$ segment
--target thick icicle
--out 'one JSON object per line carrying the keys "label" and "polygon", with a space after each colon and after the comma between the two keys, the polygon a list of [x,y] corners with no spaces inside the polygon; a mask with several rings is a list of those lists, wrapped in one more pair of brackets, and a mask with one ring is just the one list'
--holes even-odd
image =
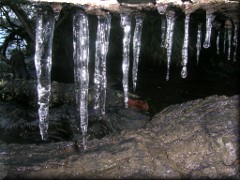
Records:
{"label": "thick icicle", "polygon": [[129,66],[130,62],[129,61],[130,49],[131,31],[131,16],[132,15],[123,13],[122,15],[121,13],[121,27],[122,27],[124,32],[123,39],[123,58],[122,65],[123,79],[122,79],[124,95],[124,102],[126,109],[128,106],[128,92],[129,88],[128,84],[129,70]]}
{"label": "thick icicle", "polygon": [[166,20],[164,16],[162,16],[161,19],[161,43],[160,47],[164,47],[166,35],[166,31],[165,33],[166,29]]}
{"label": "thick icicle", "polygon": [[237,58],[236,60],[237,53],[238,39],[238,29],[237,22],[234,22],[234,33],[233,44],[234,48],[233,61],[236,62]]}
{"label": "thick icicle", "polygon": [[166,79],[168,82],[169,78],[170,66],[172,53],[173,37],[174,30],[175,18],[175,12],[173,11],[168,11],[166,14],[167,24],[167,28],[165,44],[165,48],[167,48],[167,72]]}
{"label": "thick icicle", "polygon": [[187,76],[187,71],[188,55],[188,51],[189,35],[189,28],[190,14],[186,14],[185,17],[185,22],[184,37],[182,51],[182,63],[183,67],[181,73],[182,78],[186,78]]}
{"label": "thick icicle", "polygon": [[134,32],[133,41],[133,63],[132,72],[133,88],[134,92],[136,89],[137,81],[138,69],[139,59],[141,47],[141,40],[142,30],[143,22],[144,18],[142,14],[138,14],[136,15],[135,16],[136,24]]}
{"label": "thick icicle", "polygon": [[216,44],[217,50],[217,54],[221,53],[220,52],[220,46],[219,48],[220,40],[220,31],[218,31],[217,34]]}
{"label": "thick icicle", "polygon": [[200,24],[202,23],[198,24],[197,39],[196,47],[197,49],[197,65],[199,62],[200,53],[202,45],[202,24]]}
{"label": "thick icicle", "polygon": [[211,37],[212,23],[216,16],[214,14],[210,13],[207,12],[206,15],[206,31],[205,40],[203,46],[205,48],[209,48],[211,45]]}
{"label": "thick icicle", "polygon": [[49,106],[49,102],[51,93],[51,78],[52,56],[52,42],[55,22],[54,17],[54,12],[49,8],[40,8],[36,17],[36,26],[35,49],[35,56],[34,58],[37,77],[37,81],[38,101],[39,107],[38,111],[39,119],[39,127],[42,140],[46,140],[47,138],[48,124]]}
{"label": "thick icicle", "polygon": [[86,14],[84,14],[81,10],[77,10],[73,17],[73,44],[74,50],[73,54],[74,62],[74,72],[76,87],[76,91],[77,95],[76,96],[78,99],[77,103],[80,116],[80,123],[83,139],[83,147],[86,148],[87,146],[87,139],[88,117],[88,97],[89,75],[88,71],[89,53],[89,39],[88,18]]}
{"label": "thick icicle", "polygon": [[95,61],[94,82],[94,108],[98,115],[100,114],[103,115],[105,114],[106,94],[107,79],[106,74],[106,59],[108,51],[109,39],[110,30],[111,26],[111,16],[112,15],[108,14],[104,16],[98,16],[98,20],[97,33],[95,45]]}

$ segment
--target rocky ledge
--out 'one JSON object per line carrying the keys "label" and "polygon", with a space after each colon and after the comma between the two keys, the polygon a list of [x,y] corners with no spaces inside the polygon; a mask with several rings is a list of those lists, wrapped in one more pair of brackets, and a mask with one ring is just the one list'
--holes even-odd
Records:
{"label": "rocky ledge", "polygon": [[184,103],[170,106],[155,116],[146,128],[135,130],[122,131],[120,135],[112,135],[96,141],[96,139],[89,141],[88,148],[84,151],[79,142],[66,142],[18,145],[20,144],[4,144],[0,145],[0,178],[229,178],[240,179],[239,166],[239,106],[239,96],[232,97],[220,96],[213,96]]}

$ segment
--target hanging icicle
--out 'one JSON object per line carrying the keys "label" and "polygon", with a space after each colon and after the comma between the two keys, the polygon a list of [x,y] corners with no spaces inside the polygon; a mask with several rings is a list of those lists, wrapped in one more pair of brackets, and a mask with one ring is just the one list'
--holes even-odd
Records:
{"label": "hanging icicle", "polygon": [[196,47],[197,49],[197,65],[199,62],[200,55],[202,44],[202,23],[198,24],[197,39]]}
{"label": "hanging icicle", "polygon": [[132,72],[133,88],[134,92],[136,90],[137,82],[138,69],[139,59],[141,47],[141,41],[142,29],[144,17],[142,14],[136,14],[135,17],[136,24],[134,32],[133,41],[133,63]]}
{"label": "hanging icicle", "polygon": [[218,31],[217,34],[216,44],[217,50],[217,54],[221,53],[220,52],[220,46],[219,48],[220,40],[220,31]]}
{"label": "hanging icicle", "polygon": [[232,29],[228,29],[228,57],[227,58],[229,62],[231,59],[231,53],[232,39]]}
{"label": "hanging icicle", "polygon": [[107,81],[106,72],[106,59],[108,51],[109,42],[109,38],[111,25],[111,14],[107,14],[103,16],[97,16],[98,20],[97,33],[95,45],[95,61],[94,82],[94,108],[97,114],[99,115],[103,115],[105,114],[106,94]]}
{"label": "hanging icicle", "polygon": [[78,98],[77,103],[80,116],[80,123],[83,139],[83,148],[85,149],[87,146],[87,139],[88,117],[88,97],[89,75],[88,71],[89,53],[89,38],[88,19],[87,15],[82,12],[81,10],[77,10],[73,17],[73,46],[74,50],[73,54],[74,62],[74,72],[76,87],[76,98]]}
{"label": "hanging icicle", "polygon": [[216,45],[217,54],[221,53],[220,52],[220,36],[221,26],[221,22],[217,19],[215,19],[213,23],[213,28],[214,26],[216,33],[217,31]]}
{"label": "hanging icicle", "polygon": [[47,140],[48,122],[49,108],[49,104],[51,93],[51,78],[52,56],[52,44],[55,21],[54,18],[54,13],[51,8],[39,8],[38,13],[36,17],[36,25],[35,48],[35,56],[34,58],[37,77],[37,81],[38,101],[39,107],[38,111],[39,119],[39,127],[42,140]]}
{"label": "hanging icicle", "polygon": [[121,27],[122,27],[124,32],[123,37],[123,58],[122,65],[123,79],[122,79],[124,95],[124,104],[127,109],[128,106],[128,94],[129,88],[128,84],[129,70],[129,66],[130,62],[129,61],[130,49],[131,31],[131,15],[129,14],[124,13],[122,14],[121,15]]}
{"label": "hanging icicle", "polygon": [[186,14],[185,17],[185,22],[184,37],[182,51],[182,63],[183,67],[181,73],[182,78],[186,78],[187,76],[187,71],[188,55],[188,51],[189,35],[189,28],[190,14]]}
{"label": "hanging icicle", "polygon": [[225,30],[227,33],[227,37],[226,37],[228,41],[228,47],[227,58],[229,62],[231,59],[231,54],[232,40],[232,29],[233,25],[230,19],[227,19],[225,22]]}
{"label": "hanging icicle", "polygon": [[203,44],[204,49],[205,48],[209,48],[211,45],[211,37],[212,23],[216,16],[217,15],[215,15],[211,13],[206,12],[206,31],[205,40]]}
{"label": "hanging icicle", "polygon": [[168,82],[169,78],[170,66],[172,53],[173,37],[174,30],[175,18],[175,12],[173,11],[169,11],[166,13],[167,25],[167,30],[165,44],[165,48],[167,48],[167,72],[166,79]]}
{"label": "hanging icicle", "polygon": [[234,49],[233,60],[235,62],[238,60],[236,59],[237,57],[236,58],[237,54],[238,38],[238,26],[237,22],[234,22],[234,32],[233,45]]}
{"label": "hanging icicle", "polygon": [[161,43],[160,47],[164,47],[165,43],[166,33],[166,20],[164,16],[161,16]]}
{"label": "hanging icicle", "polygon": [[223,50],[224,55],[226,51],[226,46],[227,34],[227,30],[225,26],[224,31],[224,37]]}

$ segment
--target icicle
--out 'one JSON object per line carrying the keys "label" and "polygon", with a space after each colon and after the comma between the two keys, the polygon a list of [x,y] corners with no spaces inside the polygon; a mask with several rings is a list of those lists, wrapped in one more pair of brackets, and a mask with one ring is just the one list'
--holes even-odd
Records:
{"label": "icicle", "polygon": [[237,53],[238,39],[238,29],[236,21],[234,24],[235,29],[234,27],[234,36],[233,41],[234,51],[233,60],[235,63],[237,59],[236,58]]}
{"label": "icicle", "polygon": [[[227,19],[225,22],[225,28],[226,36],[228,36],[224,38],[227,38],[228,42],[228,54],[227,58],[230,62],[231,58],[231,52],[232,38],[232,29],[233,25],[230,19]],[[226,44],[226,41],[225,42]]]}
{"label": "icicle", "polygon": [[210,13],[207,12],[206,15],[206,31],[205,40],[203,46],[205,48],[209,48],[211,45],[211,37],[212,23],[216,16],[214,14]]}
{"label": "icicle", "polygon": [[138,66],[140,53],[141,47],[141,41],[142,29],[144,17],[142,16],[144,15],[138,14],[135,17],[136,22],[135,31],[134,29],[133,44],[133,63],[132,72],[133,88],[134,92],[136,89],[137,82]]}
{"label": "icicle", "polygon": [[202,45],[201,46],[202,42],[202,24],[198,24],[197,39],[196,47],[197,49],[197,65],[199,62],[200,53],[201,49]]}
{"label": "icicle", "polygon": [[227,52],[226,51],[226,44],[227,34],[227,30],[225,26],[224,33],[224,38],[223,49],[223,53]]}
{"label": "icicle", "polygon": [[34,58],[37,77],[37,81],[38,101],[39,107],[38,111],[39,119],[39,127],[42,140],[46,140],[47,138],[48,124],[49,106],[49,102],[51,93],[51,78],[52,56],[52,42],[55,22],[54,18],[54,14],[52,10],[53,9],[41,8],[40,8],[36,17],[36,26],[35,49],[35,56]]}
{"label": "icicle", "polygon": [[187,76],[187,71],[188,55],[188,51],[189,35],[189,28],[190,14],[186,14],[185,17],[185,22],[184,37],[182,51],[182,63],[183,67],[181,73],[182,78],[186,78]]}
{"label": "icicle", "polygon": [[228,61],[232,60],[231,59],[231,52],[232,38],[232,29],[228,29]]}
{"label": "icicle", "polygon": [[220,45],[220,31],[218,31],[217,36],[216,42],[217,50],[217,54],[221,53],[220,52],[219,43]]}
{"label": "icicle", "polygon": [[123,84],[124,98],[124,102],[126,109],[128,106],[128,91],[129,87],[128,86],[129,68],[129,59],[130,49],[131,31],[131,15],[129,14],[121,14],[121,25],[123,29],[124,33],[123,38],[123,60],[122,64],[123,78],[122,82]]}
{"label": "icicle", "polygon": [[215,21],[214,19],[213,26],[215,29],[217,33],[216,44],[216,46],[217,54],[221,53],[220,52],[220,46],[219,48],[220,42],[220,36],[221,22],[220,21],[216,19]]}
{"label": "icicle", "polygon": [[165,33],[166,29],[166,20],[164,16],[162,16],[161,19],[161,43],[160,47],[164,47],[166,35],[166,31]]}
{"label": "icicle", "polygon": [[167,48],[167,72],[166,79],[168,82],[169,78],[170,67],[172,51],[173,37],[174,28],[175,20],[175,12],[173,11],[168,11],[166,15],[167,23],[167,30],[165,44],[165,48]]}
{"label": "icicle", "polygon": [[106,73],[106,59],[108,51],[109,39],[110,30],[111,22],[111,16],[112,15],[108,14],[105,16],[98,16],[97,37],[96,36],[95,51],[95,62],[94,83],[94,97],[95,95],[94,102],[94,108],[98,114],[104,115],[105,113],[106,93],[107,80]]}
{"label": "icicle", "polygon": [[77,103],[80,116],[80,123],[83,139],[83,147],[86,148],[87,146],[87,139],[88,117],[88,95],[89,75],[88,71],[89,53],[89,38],[88,19],[87,15],[82,12],[82,11],[79,10],[74,14],[73,19],[73,44],[74,50],[73,54],[74,62],[74,69],[75,83],[77,84],[76,91],[77,94],[76,97],[79,98]]}

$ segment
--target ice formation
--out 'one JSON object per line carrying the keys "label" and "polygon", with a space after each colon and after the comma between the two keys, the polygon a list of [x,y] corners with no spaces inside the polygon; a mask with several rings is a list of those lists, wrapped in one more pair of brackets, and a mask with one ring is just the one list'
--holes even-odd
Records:
{"label": "ice formation", "polygon": [[122,13],[121,16],[121,27],[122,27],[124,32],[123,37],[123,54],[122,67],[123,77],[122,81],[124,94],[124,104],[127,109],[128,105],[128,94],[129,88],[128,81],[129,75],[130,55],[130,50],[131,32],[131,15],[126,13]]}
{"label": "ice formation", "polygon": [[182,63],[183,67],[181,73],[182,78],[186,78],[187,76],[187,71],[188,55],[188,51],[189,35],[189,28],[190,14],[186,14],[185,17],[185,22],[184,37],[182,51]]}
{"label": "ice formation", "polygon": [[167,28],[165,44],[165,48],[167,48],[167,72],[166,79],[168,82],[169,78],[170,66],[172,53],[173,37],[174,30],[175,18],[175,12],[173,11],[168,11],[166,15],[167,23]]}
{"label": "ice formation", "polygon": [[134,32],[133,41],[133,64],[132,71],[133,89],[135,92],[137,84],[138,69],[139,59],[141,47],[141,40],[142,30],[143,22],[144,18],[142,14],[136,14],[135,17],[136,23]]}
{"label": "ice formation", "polygon": [[54,13],[52,9],[43,7],[38,9],[38,13],[36,17],[36,25],[35,48],[35,57],[34,57],[37,79],[37,83],[38,101],[39,107],[38,111],[39,119],[39,127],[42,140],[46,140],[47,138],[48,125],[49,121],[48,119],[49,113],[49,104],[51,93],[51,78],[52,56],[52,44],[53,36],[55,21],[54,17]]}
{"label": "ice formation", "polygon": [[198,24],[197,39],[196,47],[197,49],[197,65],[199,62],[200,55],[202,44],[202,24],[200,24],[202,23]]}
{"label": "ice formation", "polygon": [[89,55],[89,34],[88,21],[88,17],[83,11],[79,10],[77,10],[73,17],[73,44],[74,50],[73,54],[74,62],[74,74],[76,86],[76,92],[77,104],[80,117],[80,125],[82,133],[83,139],[83,147],[86,148],[87,146],[87,140],[88,118],[88,97],[89,75],[88,69]]}
{"label": "ice formation", "polygon": [[160,47],[164,47],[166,35],[166,20],[164,16],[162,16],[161,19],[161,43]]}
{"label": "ice formation", "polygon": [[98,115],[103,115],[105,114],[106,94],[107,81],[106,72],[106,59],[108,51],[109,42],[109,38],[111,25],[111,14],[107,14],[103,16],[98,15],[100,16],[96,17],[98,18],[98,22],[96,39],[95,46],[95,60],[94,81],[94,108]]}
{"label": "ice formation", "polygon": [[205,48],[209,48],[211,45],[211,37],[212,23],[216,16],[217,15],[215,15],[212,13],[210,13],[206,12],[206,29],[205,42],[204,40],[203,47]]}

